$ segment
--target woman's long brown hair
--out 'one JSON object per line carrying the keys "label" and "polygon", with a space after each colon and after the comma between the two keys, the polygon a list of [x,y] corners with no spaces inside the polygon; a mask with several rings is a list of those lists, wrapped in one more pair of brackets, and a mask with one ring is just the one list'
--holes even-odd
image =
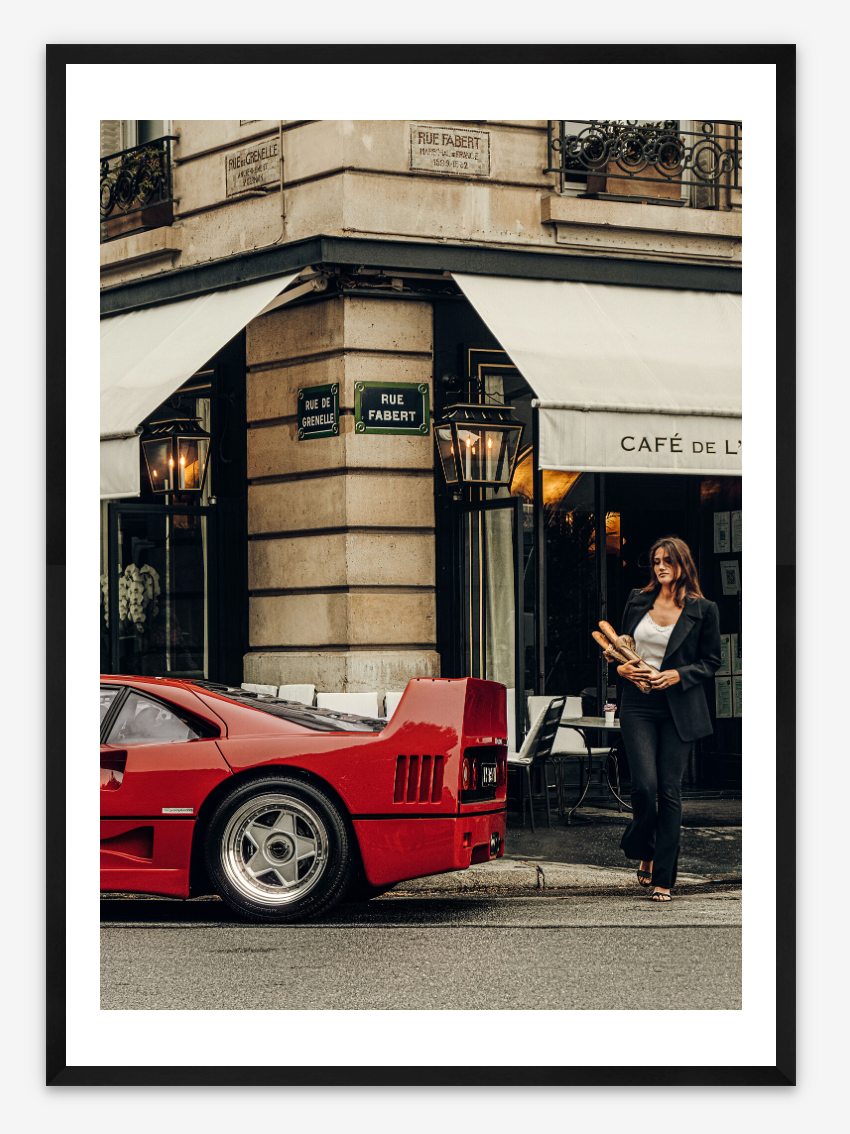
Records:
{"label": "woman's long brown hair", "polygon": [[645,592],[653,592],[657,594],[660,590],[660,584],[657,579],[654,568],[654,557],[659,550],[666,550],[673,564],[680,571],[674,587],[674,598],[677,606],[684,607],[686,596],[703,597],[693,559],[687,544],[677,537],[665,537],[656,541],[650,550],[649,557],[651,578],[649,584],[642,589]]}

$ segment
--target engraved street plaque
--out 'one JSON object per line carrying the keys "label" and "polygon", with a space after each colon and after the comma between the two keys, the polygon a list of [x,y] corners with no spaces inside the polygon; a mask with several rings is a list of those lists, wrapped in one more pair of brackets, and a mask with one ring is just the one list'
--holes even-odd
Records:
{"label": "engraved street plaque", "polygon": [[490,173],[490,133],[486,131],[435,124],[412,124],[410,126],[410,170],[424,170],[467,177],[488,177]]}
{"label": "engraved street plaque", "polygon": [[279,139],[275,137],[265,141],[260,141],[236,150],[224,155],[226,188],[226,196],[231,197],[248,190],[260,188],[280,180],[280,167]]}

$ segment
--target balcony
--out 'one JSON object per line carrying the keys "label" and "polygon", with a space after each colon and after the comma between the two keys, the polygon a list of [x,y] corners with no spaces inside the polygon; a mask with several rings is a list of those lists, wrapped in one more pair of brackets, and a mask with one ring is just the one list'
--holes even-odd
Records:
{"label": "balcony", "polygon": [[175,137],[167,136],[101,158],[101,243],[134,233],[169,226],[173,223],[172,154],[171,150]]}
{"label": "balcony", "polygon": [[545,171],[559,174],[559,193],[595,199],[725,210],[740,208],[741,198],[742,123],[738,121],[689,122],[690,130],[677,121],[597,120],[580,121],[550,120],[548,124],[547,164]]}

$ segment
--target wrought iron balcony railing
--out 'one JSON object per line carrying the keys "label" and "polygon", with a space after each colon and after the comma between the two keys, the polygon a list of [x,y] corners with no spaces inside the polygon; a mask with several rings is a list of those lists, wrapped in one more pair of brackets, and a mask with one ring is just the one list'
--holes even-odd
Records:
{"label": "wrought iron balcony railing", "polygon": [[[548,164],[545,171],[560,174],[560,193],[569,185],[588,181],[587,191],[652,195],[652,189],[647,183],[683,186],[740,188],[742,125],[739,121],[694,122],[694,129],[684,130],[678,121],[646,122],[635,120],[597,120],[579,121],[549,120],[548,125]],[[629,182],[644,183],[638,191],[626,187]]]}
{"label": "wrought iron balcony railing", "polygon": [[100,218],[106,229],[106,238],[139,229],[171,223],[173,194],[172,189],[172,142],[178,140],[173,136],[166,136],[101,158],[101,197]]}

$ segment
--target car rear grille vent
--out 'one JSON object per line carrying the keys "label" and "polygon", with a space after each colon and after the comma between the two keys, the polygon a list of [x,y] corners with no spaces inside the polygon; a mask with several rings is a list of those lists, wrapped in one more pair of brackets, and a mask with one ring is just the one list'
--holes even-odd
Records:
{"label": "car rear grille vent", "polygon": [[444,765],[444,755],[399,755],[397,760],[394,789],[394,803],[439,803],[442,797]]}

